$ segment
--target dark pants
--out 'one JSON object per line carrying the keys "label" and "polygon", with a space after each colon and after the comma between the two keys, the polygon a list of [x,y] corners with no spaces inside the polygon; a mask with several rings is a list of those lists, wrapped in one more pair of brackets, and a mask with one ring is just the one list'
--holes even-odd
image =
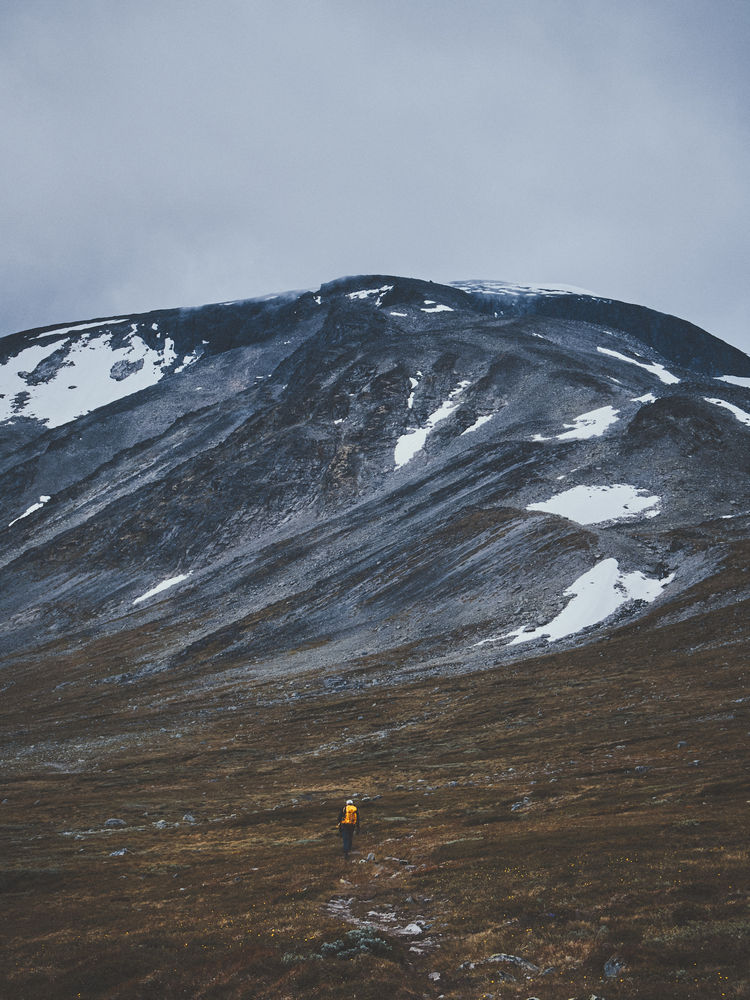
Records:
{"label": "dark pants", "polygon": [[340,827],[343,844],[343,852],[346,857],[351,852],[354,830],[354,825],[350,824],[342,823]]}

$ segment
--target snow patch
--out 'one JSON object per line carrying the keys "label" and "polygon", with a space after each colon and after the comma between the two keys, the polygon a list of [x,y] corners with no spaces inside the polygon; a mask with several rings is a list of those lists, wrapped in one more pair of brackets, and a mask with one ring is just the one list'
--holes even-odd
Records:
{"label": "snow patch", "polygon": [[636,397],[632,399],[632,401],[644,404],[652,403],[657,401],[657,397],[649,392],[640,397]]}
{"label": "snow patch", "polygon": [[750,388],[750,378],[730,375],[726,375],[724,376],[720,376],[715,379],[744,388]]}
{"label": "snow patch", "polygon": [[[93,410],[155,384],[164,376],[165,370],[175,362],[174,342],[167,336],[162,349],[152,349],[137,334],[137,323],[131,323],[131,330],[121,347],[112,348],[112,334],[106,333],[97,336],[86,334],[72,341],[68,339],[57,340],[50,344],[29,346],[0,366],[0,422],[19,416],[35,418],[52,427],[63,425]],[[59,349],[67,348],[67,353],[55,371],[36,383],[30,377],[37,365]],[[126,374],[117,376],[118,369],[125,370]]]}
{"label": "snow patch", "polygon": [[407,400],[407,408],[412,409],[416,390],[422,377],[422,372],[417,370],[416,378],[410,377],[410,383],[412,391]]}
{"label": "snow patch", "polygon": [[16,523],[22,519],[27,517],[31,514],[40,509],[48,502],[50,501],[51,497],[46,495],[41,495],[38,502],[33,504],[23,513],[14,519],[9,523],[8,527],[12,527]]}
{"label": "snow patch", "polygon": [[129,321],[128,317],[120,319],[109,319],[85,323],[49,330],[36,336],[36,339],[41,339],[48,336],[64,336],[72,332],[93,329],[101,329],[106,328]]}
{"label": "snow patch", "polygon": [[564,284],[539,284],[535,283],[527,284],[508,283],[500,281],[491,281],[472,280],[451,282],[451,285],[469,293],[500,294],[508,294],[516,296],[544,294],[568,294],[585,295],[591,297],[598,297],[595,293],[576,286]]}
{"label": "snow patch", "polygon": [[738,407],[724,400],[716,398],[703,397],[708,402],[726,409],[730,411],[739,421],[749,426],[750,426],[750,414]]}
{"label": "snow patch", "polygon": [[527,505],[526,510],[544,512],[559,515],[582,525],[595,524],[610,521],[632,519],[641,515],[652,519],[660,513],[659,507],[661,497],[653,495],[649,496],[648,491],[626,484],[615,484],[608,486],[576,486],[552,497],[546,501]]}
{"label": "snow patch", "polygon": [[678,384],[681,380],[673,375],[662,365],[658,363],[647,364],[622,354],[616,351],[598,346],[596,351],[611,357],[636,366],[649,372],[657,377],[665,384]]}
{"label": "snow patch", "polygon": [[430,308],[422,307],[421,310],[426,313],[453,312],[455,310],[443,304],[435,304],[426,300],[425,301],[425,306],[430,306]]}
{"label": "snow patch", "polygon": [[184,356],[182,362],[178,367],[174,369],[174,374],[177,374],[183,371],[189,366],[196,362],[200,356],[195,351],[190,355]]}
{"label": "snow patch", "polygon": [[[558,440],[580,440],[602,436],[609,427],[618,420],[619,411],[610,405],[582,414],[575,418],[572,424],[563,425],[569,429],[554,437]],[[553,439],[537,434],[531,439],[536,442],[548,441]]]}
{"label": "snow patch", "polygon": [[565,609],[547,624],[532,629],[523,627],[476,644],[478,646],[502,640],[510,640],[509,646],[544,638],[550,643],[574,634],[604,621],[624,604],[638,600],[652,603],[675,577],[673,573],[661,580],[647,577],[641,572],[621,573],[616,559],[608,558],[600,562],[577,579],[563,593],[571,598]]}
{"label": "snow patch", "polygon": [[469,427],[462,432],[461,436],[477,431],[479,428],[492,419],[495,414],[489,414],[491,415],[481,416]]}
{"label": "snow patch", "polygon": [[171,588],[187,579],[192,575],[192,571],[186,574],[182,574],[163,581],[134,600],[132,604],[137,604],[144,601],[157,594]]}
{"label": "snow patch", "polygon": [[406,317],[408,314],[404,312],[392,311],[388,314],[396,317]]}
{"label": "snow patch", "polygon": [[347,294],[347,298],[351,300],[364,300],[377,295],[376,305],[380,306],[383,298],[387,293],[393,289],[393,285],[387,285],[380,288],[362,290]]}
{"label": "snow patch", "polygon": [[424,427],[409,432],[400,436],[395,447],[394,454],[395,467],[399,468],[406,464],[423,448],[428,436],[437,424],[451,415],[457,408],[459,403],[454,400],[472,383],[463,380],[449,395],[449,399],[442,403],[440,407],[429,416]]}

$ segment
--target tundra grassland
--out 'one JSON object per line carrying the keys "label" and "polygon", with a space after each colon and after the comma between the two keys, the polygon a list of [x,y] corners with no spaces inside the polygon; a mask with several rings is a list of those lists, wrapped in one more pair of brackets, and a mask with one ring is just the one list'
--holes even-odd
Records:
{"label": "tundra grassland", "polygon": [[[214,691],[210,710],[199,692],[158,699],[159,677],[143,688],[122,684],[102,702],[65,687],[29,714],[21,675],[2,711],[3,728],[16,752],[0,791],[2,909],[1,996],[16,1000],[224,998],[514,998],[733,998],[750,997],[750,928],[748,855],[750,698],[746,672],[748,606],[740,602],[676,625],[650,620],[578,649],[496,666],[481,673],[430,678],[384,687],[373,662],[338,690],[316,689],[314,678]],[[339,807],[350,794],[358,797],[362,827],[349,860],[342,858],[335,827]]]}

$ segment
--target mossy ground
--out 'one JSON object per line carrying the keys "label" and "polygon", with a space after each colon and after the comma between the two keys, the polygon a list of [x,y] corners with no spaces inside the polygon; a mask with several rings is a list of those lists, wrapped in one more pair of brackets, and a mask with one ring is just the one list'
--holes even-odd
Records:
{"label": "mossy ground", "polygon": [[[54,767],[49,742],[21,759],[2,781],[3,995],[17,1000],[67,998],[589,998],[593,994],[609,999],[750,997],[747,816],[750,794],[747,757],[750,711],[742,646],[709,642],[711,616],[693,626],[644,627],[578,650],[499,667],[487,673],[407,683],[389,689],[365,684],[359,691],[286,698],[283,684],[234,689],[210,713],[185,699],[163,702],[156,717],[142,709],[131,711],[126,732],[126,692],[118,710],[88,722],[89,733],[111,740],[97,757],[86,751],[86,732],[82,732],[80,764]],[[334,820],[344,797],[356,793],[361,801],[362,831],[347,863],[341,856]],[[338,941],[357,924],[378,922],[377,934],[391,949],[370,949],[343,958],[323,945]],[[716,613],[714,636],[728,634],[728,616],[738,609]],[[418,919],[426,933],[415,939],[395,932]],[[499,953],[516,956],[538,969],[487,959]],[[75,717],[61,715],[57,731],[72,733]],[[612,958],[622,965],[618,976],[605,977],[604,966]],[[125,827],[104,827],[115,816]]]}

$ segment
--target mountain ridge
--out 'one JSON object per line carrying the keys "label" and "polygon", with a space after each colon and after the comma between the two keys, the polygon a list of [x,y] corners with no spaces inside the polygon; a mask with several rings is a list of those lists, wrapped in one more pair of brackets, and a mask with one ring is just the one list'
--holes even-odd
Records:
{"label": "mountain ridge", "polygon": [[[117,393],[146,366],[127,360],[135,338],[166,359],[152,384],[50,429],[21,415],[7,421],[2,467],[8,523],[0,563],[15,582],[4,589],[2,645],[20,651],[32,632],[12,625],[44,592],[38,586],[52,566],[77,596],[75,607],[100,622],[105,634],[129,631],[134,600],[164,580],[185,578],[138,615],[167,613],[175,593],[194,610],[180,643],[165,646],[166,662],[182,662],[213,637],[223,660],[262,662],[271,641],[320,643],[330,655],[309,654],[315,669],[339,669],[338,658],[356,665],[364,652],[399,648],[400,630],[421,636],[426,668],[443,641],[424,632],[430,600],[438,600],[447,626],[456,600],[478,613],[461,612],[453,653],[472,665],[489,661],[488,641],[501,633],[490,619],[506,619],[508,635],[525,625],[533,636],[566,609],[566,588],[610,558],[622,573],[644,573],[650,580],[678,576],[655,600],[689,585],[702,559],[706,570],[722,561],[718,553],[673,558],[674,533],[735,513],[746,495],[745,388],[716,380],[734,358],[734,375],[750,370],[750,360],[726,344],[715,358],[715,339],[681,320],[576,293],[473,292],[420,280],[373,275],[342,278],[306,292],[52,328],[10,341],[11,347],[68,338],[53,364],[24,373],[29,394],[59,376],[76,344],[116,347],[110,379]],[[610,501],[617,486],[630,500],[596,525],[538,509],[545,503]],[[496,522],[446,562],[439,553],[440,531],[449,544],[452,518],[462,523]],[[63,602],[42,598],[59,639],[75,631],[75,615],[60,612]],[[381,585],[380,531],[402,539],[386,549],[392,585]],[[225,609],[198,607],[203,586],[218,600],[232,594]],[[520,654],[516,640],[490,644],[494,658]],[[492,565],[501,576],[516,565],[515,580],[500,592],[492,582]],[[632,509],[647,494],[657,499],[648,517]],[[613,577],[613,604],[620,607],[624,577]],[[277,580],[270,589],[254,586],[258,571]],[[409,532],[429,540],[409,556]],[[349,569],[350,552],[362,551],[360,570]],[[144,649],[131,665],[137,673],[151,652]],[[278,567],[299,551],[293,572]],[[624,609],[636,614],[639,600],[627,599]],[[610,321],[594,321],[592,302]],[[692,367],[674,364],[674,355],[686,357]],[[428,588],[423,573],[437,574]]]}

